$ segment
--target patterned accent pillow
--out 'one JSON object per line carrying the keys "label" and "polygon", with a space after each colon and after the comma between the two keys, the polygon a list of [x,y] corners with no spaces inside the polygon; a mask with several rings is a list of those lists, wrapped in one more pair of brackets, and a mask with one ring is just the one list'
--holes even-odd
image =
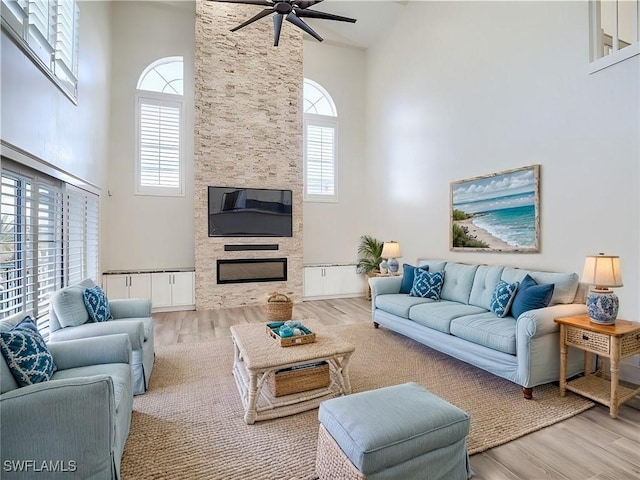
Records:
{"label": "patterned accent pillow", "polygon": [[440,300],[440,295],[444,279],[444,271],[430,272],[424,270],[420,268],[415,268],[414,282],[410,294],[410,296],[429,298],[436,300]]}
{"label": "patterned accent pillow", "polygon": [[91,319],[96,322],[103,322],[111,319],[112,318],[107,297],[103,290],[98,286],[86,288],[83,292],[83,298],[85,306]]}
{"label": "patterned accent pillow", "polygon": [[13,376],[20,387],[48,381],[57,368],[47,347],[33,320],[27,316],[10,330],[5,332],[0,332],[0,350]]}
{"label": "patterned accent pillow", "polygon": [[521,314],[527,311],[543,308],[549,305],[554,291],[554,284],[547,284],[539,285],[531,276],[527,274],[521,283],[511,307],[511,313],[513,317],[517,319]]}
{"label": "patterned accent pillow", "polygon": [[491,311],[498,317],[502,318],[508,315],[510,308],[519,286],[519,282],[509,284],[502,280],[500,280],[497,284],[492,294],[490,305]]}

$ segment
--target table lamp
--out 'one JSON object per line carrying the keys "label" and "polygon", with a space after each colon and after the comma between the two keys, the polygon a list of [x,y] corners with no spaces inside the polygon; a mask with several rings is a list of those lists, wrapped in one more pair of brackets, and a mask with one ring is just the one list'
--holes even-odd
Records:
{"label": "table lamp", "polygon": [[617,295],[608,287],[623,287],[620,269],[619,257],[601,254],[603,253],[593,256],[586,256],[582,278],[582,282],[593,285],[590,289],[586,299],[587,310],[591,321],[595,323],[611,325],[615,323],[619,306],[619,301]]}
{"label": "table lamp", "polygon": [[387,259],[387,265],[389,272],[393,275],[397,274],[399,268],[399,264],[396,258],[401,256],[399,244],[396,241],[384,242],[381,256],[383,259]]}

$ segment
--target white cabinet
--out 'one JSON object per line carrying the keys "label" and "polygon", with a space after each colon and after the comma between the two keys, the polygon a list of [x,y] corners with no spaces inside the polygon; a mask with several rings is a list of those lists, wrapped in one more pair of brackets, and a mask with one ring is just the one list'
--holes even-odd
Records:
{"label": "white cabinet", "polygon": [[326,266],[312,266],[304,267],[304,297],[343,297],[364,295],[365,291],[365,280],[364,275],[358,274],[355,265],[330,265]]}
{"label": "white cabinet", "polygon": [[151,284],[152,288],[151,298],[153,308],[182,307],[194,305],[194,272],[158,272],[152,274]]}
{"label": "white cabinet", "polygon": [[111,299],[144,298],[151,298],[151,274],[145,273],[138,274],[113,274],[103,275],[103,283],[107,297]]}

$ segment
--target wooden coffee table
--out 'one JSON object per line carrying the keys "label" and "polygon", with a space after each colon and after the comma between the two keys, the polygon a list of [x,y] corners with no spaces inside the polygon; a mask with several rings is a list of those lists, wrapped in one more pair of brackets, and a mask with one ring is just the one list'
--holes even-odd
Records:
{"label": "wooden coffee table", "polygon": [[[355,349],[353,345],[328,332],[327,327],[323,328],[310,322],[303,323],[316,334],[316,341],[308,344],[283,347],[267,333],[266,323],[237,325],[230,328],[234,346],[234,357],[233,372],[245,411],[244,419],[247,424],[252,424],[257,421],[281,417],[316,408],[325,399],[351,393],[351,388],[347,368],[350,357]],[[280,369],[312,363],[325,360],[330,366],[330,381],[328,387],[283,396],[275,398],[265,387],[266,379]]]}

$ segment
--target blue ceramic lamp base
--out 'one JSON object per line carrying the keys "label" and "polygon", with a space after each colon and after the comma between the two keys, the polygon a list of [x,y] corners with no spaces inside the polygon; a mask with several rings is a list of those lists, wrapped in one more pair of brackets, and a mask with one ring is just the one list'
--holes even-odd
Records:
{"label": "blue ceramic lamp base", "polygon": [[398,273],[399,267],[399,262],[394,258],[389,258],[387,262],[388,263],[388,267],[389,273],[394,274]]}
{"label": "blue ceramic lamp base", "polygon": [[614,324],[618,313],[619,305],[619,301],[617,295],[607,288],[606,290],[590,290],[586,298],[587,311],[591,321],[599,324],[612,325]]}

